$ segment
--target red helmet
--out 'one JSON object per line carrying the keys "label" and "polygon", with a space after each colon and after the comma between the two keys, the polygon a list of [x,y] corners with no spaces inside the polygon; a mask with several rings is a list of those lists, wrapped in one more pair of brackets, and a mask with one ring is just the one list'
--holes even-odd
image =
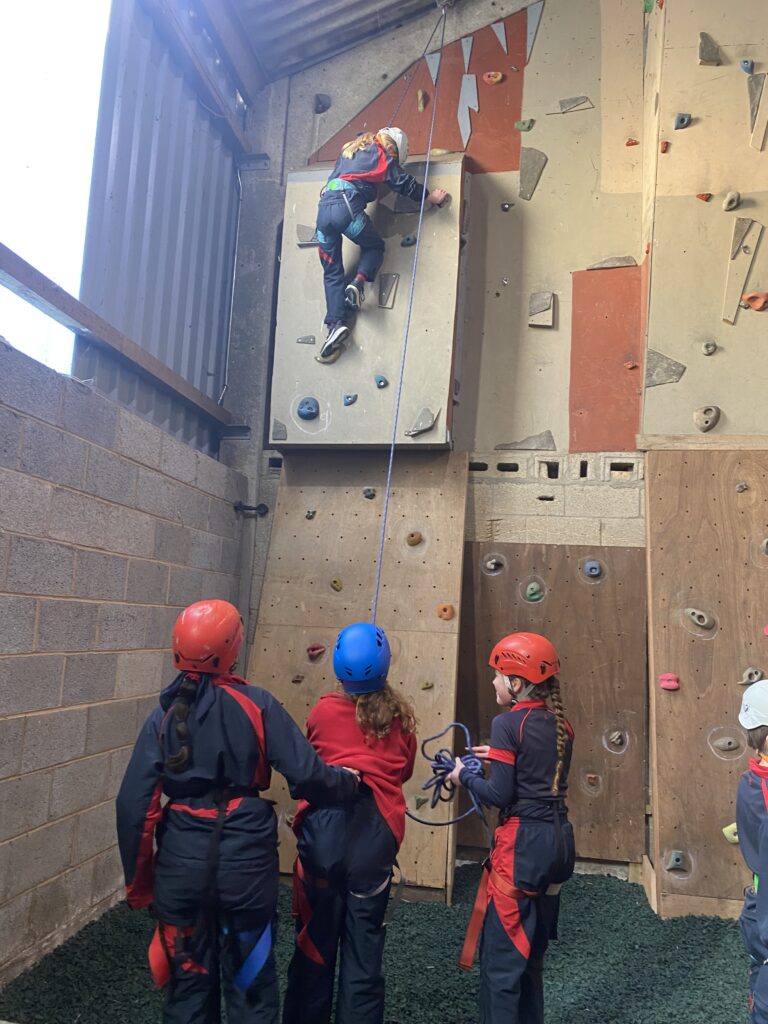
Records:
{"label": "red helmet", "polygon": [[519,632],[508,635],[499,641],[493,648],[489,661],[490,666],[506,676],[518,676],[533,684],[539,684],[559,673],[559,661],[556,650],[549,640],[539,634]]}
{"label": "red helmet", "polygon": [[181,671],[209,673],[215,675],[229,672],[236,661],[243,641],[243,621],[237,609],[225,600],[205,600],[189,605],[179,616],[173,629],[172,646],[175,666]]}

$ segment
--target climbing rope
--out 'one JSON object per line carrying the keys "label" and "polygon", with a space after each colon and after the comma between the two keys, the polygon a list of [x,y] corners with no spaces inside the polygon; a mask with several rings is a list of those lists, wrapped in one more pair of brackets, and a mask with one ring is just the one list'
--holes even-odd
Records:
{"label": "climbing rope", "polygon": [[[397,429],[403,386],[407,348],[412,316],[415,282],[419,258],[424,211],[428,192],[427,185],[431,159],[431,153],[442,60],[435,73],[434,92],[424,175],[424,190],[420,204],[415,247],[403,340],[402,354],[396,395],[392,434],[386,482],[385,499],[382,521],[374,596],[372,610],[372,623],[376,623],[382,572],[382,566],[390,498],[390,489],[397,436]],[[446,8],[443,6],[438,24],[442,24],[440,53],[443,49],[446,29]],[[436,24],[430,42],[438,26]]]}
{"label": "climbing rope", "polygon": [[417,70],[422,59],[426,57],[430,45],[442,21],[444,26],[444,21],[446,13],[445,7],[443,7],[437,21],[427,42],[421,54],[416,63],[412,74],[408,81],[405,89],[393,112],[388,124],[395,125],[395,120],[410,90],[412,84],[415,79]]}
{"label": "climbing rope", "polygon": [[[427,746],[446,735],[450,730],[457,729],[463,731],[467,750],[471,751],[472,743],[468,728],[461,723],[451,722],[442,732],[421,741],[421,754],[430,764],[432,775],[421,787],[423,791],[431,791],[430,805],[433,810],[442,802],[449,802],[455,797],[456,785],[447,778],[455,767],[455,756],[450,749],[445,747],[432,754],[428,753]],[[446,821],[437,821],[421,818],[406,809],[407,816],[417,822],[434,827],[454,824],[474,813],[479,815],[488,834],[490,843],[491,833],[481,805],[471,791],[467,790],[472,806],[462,814]],[[460,757],[463,766],[476,776],[482,776],[484,771],[482,761],[471,752]]]}

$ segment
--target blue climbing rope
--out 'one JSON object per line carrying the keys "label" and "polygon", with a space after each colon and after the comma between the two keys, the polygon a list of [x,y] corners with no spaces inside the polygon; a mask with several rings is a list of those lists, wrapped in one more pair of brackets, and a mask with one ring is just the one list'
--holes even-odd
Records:
{"label": "blue climbing rope", "polygon": [[413,73],[407,82],[406,87],[388,122],[389,125],[394,125],[397,116],[408,94],[416,76],[416,71],[419,65],[421,59],[425,57],[436,32],[445,16],[446,10],[444,5],[441,12],[429,38],[414,68]]}
{"label": "blue climbing rope", "polygon": [[[420,206],[408,303],[398,384],[396,395],[392,434],[386,482],[385,499],[382,521],[374,596],[372,608],[372,621],[375,625],[377,615],[390,496],[390,489],[397,436],[397,428],[403,388],[407,348],[412,316],[416,273],[419,259],[422,227],[427,194],[427,184],[431,159],[432,143],[436,114],[441,65],[441,61],[435,74],[434,93],[424,176],[424,189]],[[440,43],[440,52],[443,48],[446,28],[446,8],[443,6],[440,17],[442,28]]]}

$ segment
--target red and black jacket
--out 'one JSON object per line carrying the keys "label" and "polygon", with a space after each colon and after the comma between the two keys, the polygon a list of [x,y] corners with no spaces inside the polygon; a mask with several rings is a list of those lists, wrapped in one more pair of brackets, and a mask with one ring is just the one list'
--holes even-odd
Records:
{"label": "red and black jacket", "polygon": [[369,146],[356,152],[350,157],[340,156],[328,180],[339,179],[350,182],[362,196],[367,204],[377,199],[380,185],[384,184],[396,192],[417,202],[421,202],[425,190],[415,177],[405,172],[396,159],[388,155],[381,143],[375,142]]}
{"label": "red and black jacket", "polygon": [[768,946],[768,765],[753,758],[750,762],[749,770],[742,774],[738,786],[736,807],[737,829],[739,845],[745,861],[756,882],[756,902],[755,911],[760,941]]}

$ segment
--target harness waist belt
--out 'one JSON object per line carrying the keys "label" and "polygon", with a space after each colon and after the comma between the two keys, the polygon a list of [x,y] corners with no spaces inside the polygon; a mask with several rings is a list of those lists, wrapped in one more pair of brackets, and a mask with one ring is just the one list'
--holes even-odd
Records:
{"label": "harness waist belt", "polygon": [[536,898],[542,894],[537,891],[530,891],[518,888],[510,883],[496,872],[494,868],[486,861],[471,914],[458,963],[460,968],[466,970],[472,969],[479,940],[487,910],[488,902],[487,890],[490,881],[504,895],[513,899]]}

